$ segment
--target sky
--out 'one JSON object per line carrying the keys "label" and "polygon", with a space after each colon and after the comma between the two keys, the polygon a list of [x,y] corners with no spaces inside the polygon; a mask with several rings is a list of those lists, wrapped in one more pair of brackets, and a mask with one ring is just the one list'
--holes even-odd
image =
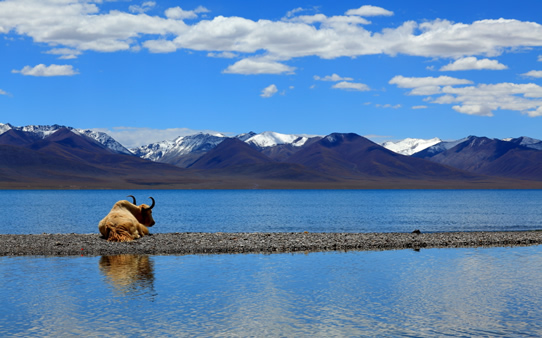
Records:
{"label": "sky", "polygon": [[0,0],[0,122],[17,126],[58,124],[78,128],[105,131],[126,146],[133,147],[198,132],[218,132],[231,136],[243,133],[271,131],[287,134],[326,135],[335,132],[353,132],[379,142],[409,138],[455,140],[471,135],[498,138],[528,136],[542,140],[542,1],[523,0],[509,1],[433,1],[376,0],[372,1],[284,0],[271,1],[209,0],[168,1],[90,0]]}

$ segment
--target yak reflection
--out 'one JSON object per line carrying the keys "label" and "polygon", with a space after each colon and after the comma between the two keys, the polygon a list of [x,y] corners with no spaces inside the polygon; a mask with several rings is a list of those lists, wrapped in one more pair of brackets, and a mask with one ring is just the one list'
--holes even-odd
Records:
{"label": "yak reflection", "polygon": [[131,296],[147,295],[154,296],[154,273],[153,262],[147,255],[139,255],[124,254],[120,255],[103,256],[100,258],[99,265],[100,270],[110,284],[120,293],[124,295],[133,295]]}

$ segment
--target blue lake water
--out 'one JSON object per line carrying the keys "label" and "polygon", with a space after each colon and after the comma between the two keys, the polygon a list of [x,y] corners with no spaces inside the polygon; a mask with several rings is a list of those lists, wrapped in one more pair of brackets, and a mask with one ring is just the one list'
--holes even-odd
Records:
{"label": "blue lake water", "polygon": [[[362,252],[328,252],[324,253],[157,256],[126,255],[94,257],[79,256],[65,257],[0,257],[0,337],[83,336],[282,336],[286,337],[373,336],[416,337],[439,336],[531,336],[542,337],[542,246],[506,248],[429,249]],[[108,212],[114,202],[133,193],[141,204],[151,195],[156,199],[154,232],[283,231],[409,232],[416,228],[426,232],[463,231],[525,230],[542,228],[541,191],[418,191],[117,191],[0,191],[4,207],[0,233],[97,233],[97,222]]]}
{"label": "blue lake water", "polygon": [[402,250],[398,251],[254,255],[66,257],[0,257],[0,335],[16,337],[115,336],[201,336],[312,337],[351,336],[422,337],[429,336],[540,337],[542,333],[542,247],[519,248]]}
{"label": "blue lake water", "polygon": [[522,230],[542,229],[542,190],[355,190],[350,191],[308,190],[257,190],[167,191],[153,190],[131,191],[114,190],[110,191],[0,191],[4,211],[0,225],[0,233],[25,234],[56,233],[96,233],[98,221],[107,214],[114,203],[130,194],[136,195],[137,203],[150,203],[149,196],[154,197],[157,203],[153,212],[156,225],[152,228],[152,232],[331,232],[410,232],[416,229],[426,232]]}

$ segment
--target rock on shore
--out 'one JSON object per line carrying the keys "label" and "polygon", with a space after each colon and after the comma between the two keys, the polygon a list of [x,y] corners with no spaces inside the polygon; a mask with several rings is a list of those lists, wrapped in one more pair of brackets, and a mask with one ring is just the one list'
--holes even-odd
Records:
{"label": "rock on shore", "polygon": [[160,233],[147,236],[132,242],[119,243],[106,241],[97,234],[51,234],[29,235],[0,235],[0,256],[39,255],[55,256],[82,255],[96,256],[101,255],[132,254],[163,255],[237,253],[272,253],[359,250],[357,251],[406,249],[508,246],[522,246],[542,244],[542,231],[524,231],[520,232],[461,232],[439,233],[284,233]]}

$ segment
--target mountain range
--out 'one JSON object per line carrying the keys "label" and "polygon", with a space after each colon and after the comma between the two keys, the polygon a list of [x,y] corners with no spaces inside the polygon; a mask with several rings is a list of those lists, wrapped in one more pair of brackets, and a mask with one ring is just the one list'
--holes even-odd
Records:
{"label": "mountain range", "polygon": [[0,124],[0,188],[28,189],[41,188],[74,189],[78,188],[155,189],[267,188],[336,188],[340,189],[381,188],[542,188],[542,141],[526,137],[502,140],[471,136],[455,141],[407,139],[396,142],[388,142],[381,145],[354,133],[334,133],[324,136],[292,135],[269,132],[257,134],[253,132],[230,137],[220,134],[198,134],[128,149],[105,133],[57,125],[16,127],[9,124]]}

